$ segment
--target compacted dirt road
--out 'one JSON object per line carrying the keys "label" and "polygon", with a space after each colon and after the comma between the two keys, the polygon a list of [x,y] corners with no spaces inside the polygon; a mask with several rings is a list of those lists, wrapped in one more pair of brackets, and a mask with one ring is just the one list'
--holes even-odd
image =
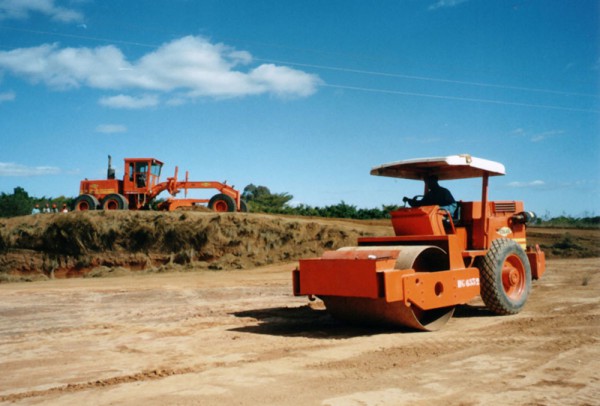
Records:
{"label": "compacted dirt road", "polygon": [[525,310],[516,316],[491,316],[476,302],[458,308],[453,319],[440,331],[429,333],[386,330],[345,325],[329,317],[318,301],[310,305],[306,298],[293,298],[290,273],[295,263],[244,270],[142,275],[97,279],[74,279],[0,285],[0,404],[194,405],[272,405],[293,404],[316,405],[492,405],[597,405],[600,398],[600,259],[551,259],[545,276],[535,283]]}

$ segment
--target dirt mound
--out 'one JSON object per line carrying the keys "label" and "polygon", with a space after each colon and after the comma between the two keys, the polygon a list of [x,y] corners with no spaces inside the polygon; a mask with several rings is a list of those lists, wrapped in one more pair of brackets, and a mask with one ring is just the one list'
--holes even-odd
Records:
{"label": "dirt mound", "polygon": [[[162,272],[172,270],[211,269],[243,269],[278,263],[295,261],[300,258],[319,256],[323,251],[356,244],[356,239],[361,236],[379,236],[394,235],[389,221],[369,221],[282,216],[247,213],[218,213],[201,211],[159,212],[98,211],[34,215],[0,220],[0,281],[27,280],[83,276],[94,277],[121,275],[131,272]],[[528,231],[528,244],[540,244],[548,258],[579,258],[600,256],[600,230],[566,230],[533,228]]]}
{"label": "dirt mound", "polygon": [[567,230],[563,229],[535,228],[531,228],[527,234],[529,239],[540,245],[540,246],[545,253],[547,258],[581,258],[600,257],[600,230],[596,229],[571,229]]}
{"label": "dirt mound", "polygon": [[318,256],[325,250],[354,244],[358,236],[390,235],[391,227],[355,222],[338,223],[334,221],[284,217],[245,213],[222,213],[189,211],[172,213],[158,212],[108,212],[100,211],[47,214],[21,217],[0,221],[0,282],[23,277],[30,279],[53,277],[94,276],[116,275],[128,270],[162,271],[167,268],[240,269],[294,260],[303,257]]}

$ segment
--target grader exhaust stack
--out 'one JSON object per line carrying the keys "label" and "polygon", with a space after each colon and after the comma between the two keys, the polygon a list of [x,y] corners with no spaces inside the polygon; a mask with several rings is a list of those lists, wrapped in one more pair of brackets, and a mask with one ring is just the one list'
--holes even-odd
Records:
{"label": "grader exhaust stack", "polygon": [[488,178],[505,174],[505,170],[502,164],[465,155],[455,155],[447,157],[416,159],[391,163],[372,168],[371,175],[420,180],[432,175],[442,180],[482,177],[482,201],[460,202],[455,216],[435,205],[400,209],[391,213],[395,236],[359,238],[357,247],[348,247],[326,252],[320,258],[300,259],[298,268],[293,271],[294,295],[316,296],[323,301],[327,309],[334,317],[354,322],[385,324],[427,331],[438,330],[450,319],[456,306],[481,296],[488,309],[497,314],[516,314],[523,308],[530,292],[532,279],[539,279],[545,270],[545,254],[537,247],[527,247],[526,223],[534,218],[532,213],[523,211],[523,203],[518,201],[488,201]]}
{"label": "grader exhaust stack", "polygon": [[111,155],[108,155],[108,163],[107,176],[107,180],[111,180],[115,179],[116,173],[115,175],[115,170],[112,166],[112,159]]}

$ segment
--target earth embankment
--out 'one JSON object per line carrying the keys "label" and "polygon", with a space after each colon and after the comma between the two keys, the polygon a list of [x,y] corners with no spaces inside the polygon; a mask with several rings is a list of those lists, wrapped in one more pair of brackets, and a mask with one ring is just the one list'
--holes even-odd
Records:
{"label": "earth embankment", "polygon": [[136,212],[98,211],[32,215],[0,221],[0,273],[4,279],[91,276],[99,276],[134,271],[160,271],[190,267],[197,269],[241,269],[295,260],[299,258],[319,255],[325,250],[354,244],[359,236],[388,235],[393,231],[387,223],[340,221],[241,213],[183,212]]}
{"label": "earth embankment", "polygon": [[[355,245],[357,237],[393,235],[393,230],[388,220],[368,221],[298,217],[249,213],[218,213],[201,211],[163,212],[96,211],[32,215],[0,220],[0,282],[86,276],[103,276],[120,275],[132,272],[160,272],[191,269],[245,269],[261,266],[294,261],[301,258],[318,256],[325,250]],[[539,244],[546,253],[547,258],[583,258],[600,256],[600,230],[570,230],[533,228],[528,231],[528,244]]]}

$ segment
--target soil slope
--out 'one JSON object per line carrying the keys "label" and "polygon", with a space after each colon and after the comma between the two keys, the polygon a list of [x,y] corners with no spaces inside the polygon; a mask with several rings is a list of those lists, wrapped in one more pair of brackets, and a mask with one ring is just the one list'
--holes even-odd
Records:
{"label": "soil slope", "polygon": [[143,270],[149,272],[178,270],[182,268],[207,269],[240,269],[295,260],[299,258],[317,256],[325,250],[354,244],[359,236],[389,235],[393,232],[388,223],[359,222],[287,217],[245,213],[181,212],[134,212],[100,211],[32,215],[0,221],[0,282],[24,278],[28,280],[80,276],[98,276]]}
{"label": "soil slope", "polygon": [[[373,221],[295,217],[245,213],[222,213],[190,211],[178,212],[137,212],[99,211],[49,214],[43,214],[0,220],[0,282],[84,276],[101,276],[122,275],[132,271],[161,272],[188,269],[242,269],[296,260],[302,258],[318,256],[325,250],[355,245],[357,237],[394,235],[389,220]],[[535,228],[528,231],[528,244],[540,244],[548,258],[583,258],[600,256],[600,230],[562,230]]]}

